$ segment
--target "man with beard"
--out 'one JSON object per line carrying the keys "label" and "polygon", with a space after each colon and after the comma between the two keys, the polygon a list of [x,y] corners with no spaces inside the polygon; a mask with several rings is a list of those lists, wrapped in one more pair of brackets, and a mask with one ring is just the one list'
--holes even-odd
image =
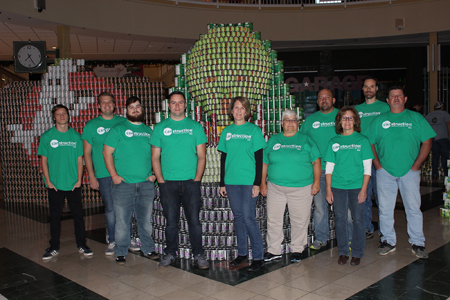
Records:
{"label": "man with beard", "polygon": [[419,258],[427,258],[428,254],[425,248],[425,239],[423,231],[423,216],[420,208],[421,204],[420,183],[420,167],[429,154],[432,143],[432,138],[437,135],[422,115],[404,108],[407,101],[402,87],[394,86],[389,89],[387,101],[390,107],[390,111],[380,115],[373,120],[367,132],[372,146],[375,158],[374,163],[377,175],[377,186],[380,214],[379,219],[380,229],[382,233],[381,243],[376,252],[380,255],[386,255],[396,250],[396,235],[394,227],[394,213],[398,191],[400,190],[407,219],[407,230],[412,252]]}
{"label": "man with beard", "polygon": [[[387,103],[377,100],[376,96],[378,89],[378,83],[376,78],[368,76],[364,81],[363,88],[363,93],[365,98],[365,102],[355,107],[359,114],[361,121],[361,133],[367,136],[367,132],[370,124],[374,118],[381,114],[390,110],[389,106]],[[378,207],[378,196],[376,186],[376,169],[372,163],[372,173],[367,189],[367,198],[365,202],[365,217],[366,235],[366,239],[373,238],[374,227],[372,223],[372,194],[374,195],[376,203]]]}
{"label": "man with beard", "polygon": [[154,250],[155,245],[152,236],[152,227],[151,218],[155,193],[154,182],[156,178],[152,173],[151,152],[150,140],[153,130],[143,123],[144,115],[139,97],[132,96],[126,100],[127,120],[112,127],[105,139],[103,153],[106,167],[112,179],[112,195],[116,220],[115,230],[116,250],[116,260],[120,265],[125,263],[130,243],[130,220],[134,210],[142,245],[140,250],[151,259],[155,259],[159,257]]}
{"label": "man with beard", "polygon": [[201,269],[209,269],[209,264],[204,255],[204,250],[202,246],[202,230],[199,218],[199,214],[201,206],[201,198],[200,185],[206,162],[206,145],[207,140],[202,126],[193,120],[185,117],[186,101],[183,92],[175,91],[169,95],[169,103],[170,117],[156,125],[151,141],[152,147],[152,162],[160,190],[160,197],[163,210],[167,223],[165,232],[167,246],[159,264],[161,266],[167,266],[175,261],[178,249],[178,224],[180,216],[180,207],[182,203],[189,228],[189,237],[195,261]]}
{"label": "man with beard", "polygon": [[[105,206],[105,217],[107,233],[107,238],[108,246],[105,252],[106,255],[113,255],[115,246],[115,218],[114,209],[111,191],[112,185],[112,179],[105,165],[104,157],[102,153],[103,149],[103,143],[109,131],[115,125],[127,120],[120,116],[114,115],[115,105],[115,96],[108,92],[103,92],[97,96],[97,103],[101,113],[99,117],[93,119],[87,122],[82,134],[84,154],[85,164],[89,174],[90,187],[100,191],[102,200]],[[140,249],[134,238],[131,242],[130,250],[139,251]]]}
{"label": "man with beard", "polygon": [[[322,89],[318,94],[318,98],[317,103],[320,109],[319,111],[307,117],[300,130],[302,133],[306,134],[312,138],[318,147],[322,157],[324,157],[326,152],[329,141],[332,137],[336,136],[335,127],[335,118],[339,109],[335,109],[333,105],[336,101],[332,93],[329,89]],[[325,169],[326,164],[324,160],[322,160],[322,169],[320,181],[320,190],[314,197],[314,206],[315,204],[314,215],[315,239],[311,247],[311,249],[317,250],[327,245],[329,234],[328,211],[328,204],[326,200],[326,192]]]}

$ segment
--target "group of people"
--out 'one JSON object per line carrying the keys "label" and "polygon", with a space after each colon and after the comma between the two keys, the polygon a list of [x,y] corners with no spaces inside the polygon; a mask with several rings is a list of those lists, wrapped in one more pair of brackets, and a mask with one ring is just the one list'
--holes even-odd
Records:
{"label": "group of people", "polygon": [[[260,129],[248,121],[251,114],[251,103],[244,97],[235,97],[230,103],[227,114],[234,123],[223,130],[218,147],[221,153],[220,172],[220,195],[228,198],[234,215],[239,255],[229,264],[235,268],[249,260],[249,239],[253,260],[246,270],[257,271],[267,262],[281,258],[281,244],[283,240],[283,217],[287,204],[291,223],[291,261],[300,261],[306,245],[312,204],[314,203],[315,238],[311,248],[316,250],[326,246],[329,238],[328,205],[333,204],[340,264],[346,264],[349,258],[351,241],[351,265],[358,265],[364,254],[365,240],[373,237],[372,210],[372,192],[378,205],[381,243],[377,251],[381,256],[396,251],[396,236],[394,228],[394,212],[398,188],[402,196],[408,223],[409,241],[417,257],[426,258],[419,187],[420,175],[419,168],[431,149],[432,139],[436,134],[422,115],[405,109],[406,97],[401,87],[390,87],[387,104],[376,99],[378,87],[376,78],[369,77],[364,80],[363,92],[366,102],[355,107],[344,107],[339,110],[334,107],[335,100],[331,91],[325,88],[318,93],[318,111],[307,118],[299,131],[299,120],[295,111],[287,110],[282,115],[283,132],[273,136],[266,142]],[[84,156],[91,187],[100,191],[104,203],[108,237],[107,255],[116,254],[117,263],[125,263],[131,238],[131,220],[134,213],[137,220],[142,252],[151,259],[160,259],[159,265],[166,266],[176,261],[178,246],[178,223],[182,204],[189,227],[189,236],[195,261],[201,269],[209,268],[202,245],[202,233],[199,216],[201,206],[200,185],[206,162],[206,137],[201,124],[185,117],[186,99],[180,91],[169,95],[170,117],[156,125],[154,130],[144,124],[144,114],[140,99],[133,96],[126,100],[126,119],[114,115],[115,101],[113,95],[104,91],[97,97],[101,115],[87,123],[82,136],[68,126],[69,116],[67,108],[61,105],[55,106],[52,111],[56,126],[42,134],[38,152],[41,157],[43,174],[48,189],[51,218],[51,241],[42,259],[49,260],[59,252],[60,218],[63,202],[66,196],[73,215],[78,249],[85,255],[93,255],[86,243],[80,191],[83,165],[82,161],[81,138],[84,145]],[[166,220],[166,247],[162,256],[156,254],[152,234],[151,219],[155,180],[159,184],[161,202]],[[255,217],[255,210],[259,193],[267,197],[267,252],[265,253],[260,229]]]}

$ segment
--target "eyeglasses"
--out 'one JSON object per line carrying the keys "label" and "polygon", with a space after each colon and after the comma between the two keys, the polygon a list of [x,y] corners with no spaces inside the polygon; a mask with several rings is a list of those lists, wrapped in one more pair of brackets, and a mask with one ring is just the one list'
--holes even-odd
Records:
{"label": "eyeglasses", "polygon": [[284,119],[283,122],[290,123],[296,123],[299,122],[295,119]]}
{"label": "eyeglasses", "polygon": [[348,117],[344,116],[343,118],[342,116],[342,121],[354,121],[354,117]]}

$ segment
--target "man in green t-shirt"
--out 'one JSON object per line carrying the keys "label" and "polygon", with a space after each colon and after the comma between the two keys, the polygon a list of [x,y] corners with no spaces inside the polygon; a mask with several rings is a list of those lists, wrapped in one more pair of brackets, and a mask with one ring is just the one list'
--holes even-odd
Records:
{"label": "man in green t-shirt", "polygon": [[[307,117],[305,121],[302,125],[300,131],[301,132],[311,137],[319,149],[321,156],[324,157],[326,153],[329,140],[336,135],[335,128],[335,119],[338,109],[335,109],[333,105],[336,101],[332,93],[329,89],[322,89],[318,94],[318,98],[317,103],[320,110],[313,114]],[[322,169],[320,181],[320,190],[314,197],[314,203],[315,207],[314,212],[314,217],[315,239],[311,247],[313,249],[319,249],[327,245],[329,237],[328,208],[328,204],[325,197],[326,196],[325,168],[326,162],[322,159]]]}
{"label": "man in green t-shirt", "polygon": [[182,203],[189,228],[189,236],[195,261],[202,270],[210,267],[204,256],[204,250],[202,246],[202,231],[199,216],[201,205],[200,185],[206,162],[206,136],[201,125],[193,120],[185,117],[186,100],[183,93],[176,91],[169,95],[169,102],[170,118],[166,119],[155,126],[154,133],[151,139],[153,168],[160,188],[160,198],[167,224],[165,229],[167,246],[159,264],[161,266],[167,266],[175,261],[178,249],[178,224],[180,216],[180,207]]}
{"label": "man in green t-shirt", "polygon": [[[390,110],[389,105],[386,103],[376,99],[376,95],[378,90],[378,82],[376,78],[368,76],[364,81],[363,86],[363,93],[365,98],[365,102],[355,107],[359,114],[361,121],[361,133],[367,136],[367,131],[371,122],[372,122],[375,117]],[[372,171],[367,190],[367,198],[365,202],[365,215],[366,237],[368,239],[373,238],[374,227],[372,223],[372,194],[374,195],[376,203],[378,207],[378,195],[376,187],[376,169],[372,163]]]}
{"label": "man in green t-shirt", "polygon": [[46,251],[42,258],[44,261],[48,261],[58,254],[60,247],[61,221],[61,216],[65,198],[66,198],[74,221],[74,226],[77,246],[80,253],[82,253],[86,256],[92,256],[93,252],[86,244],[85,224],[82,213],[81,190],[81,185],[83,169],[83,151],[81,138],[79,134],[69,126],[69,112],[67,107],[62,105],[55,105],[52,110],[52,117],[55,123],[55,126],[43,133],[41,137],[37,154],[41,156],[41,164],[45,186],[48,188],[48,200],[51,220],[50,224],[51,238],[49,242],[51,246]]}
{"label": "man in green t-shirt", "polygon": [[[85,164],[89,175],[90,187],[100,191],[102,200],[105,207],[105,217],[107,233],[107,238],[108,246],[105,252],[106,255],[113,255],[115,246],[115,220],[114,209],[111,191],[112,185],[112,179],[106,168],[104,158],[102,153],[103,149],[103,143],[108,133],[113,126],[126,120],[126,119],[120,116],[114,115],[115,105],[115,96],[108,92],[103,92],[97,96],[97,102],[101,115],[87,122],[82,134],[84,155]],[[139,251],[141,247],[137,244],[136,239],[132,239],[131,242],[130,250],[135,251]]]}
{"label": "man in green t-shirt", "polygon": [[112,196],[115,218],[116,262],[124,265],[130,244],[130,234],[131,226],[130,222],[133,212],[136,218],[142,245],[141,250],[148,258],[155,259],[159,257],[155,250],[155,244],[152,238],[152,220],[153,202],[155,194],[154,182],[157,178],[152,174],[151,151],[150,140],[153,130],[143,123],[144,114],[139,97],[132,96],[126,100],[127,120],[117,124],[111,128],[104,141],[103,154],[106,168],[112,179]]}
{"label": "man in green t-shirt", "polygon": [[425,249],[425,238],[423,232],[423,217],[420,208],[421,204],[420,185],[420,168],[430,151],[433,137],[437,135],[422,115],[404,108],[407,101],[402,87],[394,86],[389,89],[387,101],[390,107],[390,112],[382,114],[374,119],[369,128],[369,137],[375,156],[374,164],[377,171],[377,189],[379,197],[379,223],[382,234],[381,243],[377,250],[378,255],[386,255],[396,250],[396,235],[394,227],[394,212],[398,190],[400,191],[407,218],[407,230],[409,237],[409,242],[412,246],[412,251],[418,258],[427,258],[428,254]]}

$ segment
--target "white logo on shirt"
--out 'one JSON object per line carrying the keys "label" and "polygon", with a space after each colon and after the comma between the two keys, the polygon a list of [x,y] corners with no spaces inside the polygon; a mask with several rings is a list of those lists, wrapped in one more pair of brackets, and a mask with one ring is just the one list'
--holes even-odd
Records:
{"label": "white logo on shirt", "polygon": [[279,150],[281,148],[281,144],[278,143],[273,146],[273,150]]}
{"label": "white logo on shirt", "polygon": [[97,132],[99,135],[103,135],[106,131],[104,127],[99,127],[97,130]]}
{"label": "white logo on shirt", "polygon": [[391,123],[390,121],[386,121],[382,123],[382,127],[385,129],[392,128],[405,128],[412,129],[412,123],[402,122],[398,123],[394,122]]}
{"label": "white logo on shirt", "polygon": [[231,133],[227,133],[226,138],[226,140],[230,140],[232,136],[232,134]]}
{"label": "white logo on shirt", "polygon": [[50,142],[50,146],[53,148],[57,148],[59,144],[57,140],[53,140]]}
{"label": "white logo on shirt", "polygon": [[388,129],[391,125],[391,122],[387,120],[388,121],[384,121],[382,124],[382,126],[384,129]]}
{"label": "white logo on shirt", "polygon": [[127,130],[126,129],[125,134],[127,137],[132,137],[133,135],[133,131],[131,130]]}
{"label": "white logo on shirt", "polygon": [[336,143],[332,145],[332,149],[335,153],[336,152],[340,149],[340,145],[337,143]]}
{"label": "white logo on shirt", "polygon": [[315,130],[316,129],[320,127],[320,123],[321,122],[317,121],[313,123],[312,126]]}
{"label": "white logo on shirt", "polygon": [[301,151],[302,146],[300,145],[282,145],[278,143],[273,146],[273,150],[286,149],[294,149],[300,151]]}
{"label": "white logo on shirt", "polygon": [[319,121],[317,121],[313,123],[312,126],[314,129],[318,129],[320,127],[333,127],[335,126],[335,122],[322,122],[322,123]]}
{"label": "white logo on shirt", "polygon": [[363,117],[363,112],[359,112],[360,119],[361,118]]}
{"label": "white logo on shirt", "polygon": [[165,128],[163,132],[164,135],[166,136],[170,136],[172,133],[172,129],[170,128]]}

